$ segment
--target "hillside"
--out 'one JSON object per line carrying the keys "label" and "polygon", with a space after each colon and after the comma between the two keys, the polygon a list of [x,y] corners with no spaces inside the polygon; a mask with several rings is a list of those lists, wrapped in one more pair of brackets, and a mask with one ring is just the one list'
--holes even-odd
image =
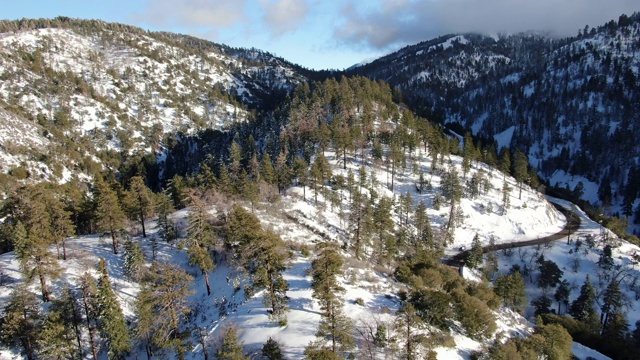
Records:
{"label": "hillside", "polygon": [[[244,358],[372,359],[401,358],[480,359],[530,357],[606,357],[572,341],[577,340],[613,358],[632,359],[640,348],[637,247],[621,240],[565,200],[551,199],[581,217],[581,227],[570,240],[524,248],[522,241],[542,239],[566,228],[567,220],[544,196],[545,165],[572,175],[576,166],[557,165],[549,157],[561,141],[571,152],[588,142],[558,140],[537,121],[539,113],[530,112],[546,84],[536,76],[574,77],[551,67],[546,58],[590,41],[607,48],[610,35],[627,31],[613,62],[636,72],[632,34],[638,27],[635,15],[577,38],[559,41],[533,34],[493,38],[469,34],[441,37],[351,70],[363,74],[337,77],[327,72],[313,72],[256,49],[235,49],[183,35],[149,32],[125,25],[64,18],[0,22],[0,321],[0,357],[33,359]],[[610,214],[623,198],[635,201],[632,159],[620,157],[607,163],[632,177],[612,187]],[[493,101],[504,87],[523,94],[530,102],[511,95],[503,117],[478,115],[504,109]],[[608,116],[626,109],[613,97],[591,96]],[[521,147],[524,124],[493,123],[512,117],[526,119],[531,142]],[[583,195],[588,197],[601,182],[583,181]],[[465,268],[450,267],[448,259],[462,253]],[[577,64],[582,55],[568,58],[576,79],[581,79]],[[576,82],[566,91],[576,97],[587,85]],[[631,102],[636,89],[623,88],[620,96]],[[482,251],[497,244],[511,244],[502,252]],[[577,134],[568,119],[560,129]],[[399,75],[415,89],[394,81]],[[479,137],[459,131],[470,126]],[[531,151],[549,140],[549,149]],[[468,124],[462,110],[474,115]],[[581,188],[568,190],[578,199]]]}
{"label": "hillside", "polygon": [[558,40],[546,34],[531,33],[491,36],[472,34],[453,34],[410,46],[365,65],[351,69],[348,73],[383,80],[402,90],[406,102],[422,115],[449,125],[513,150],[518,149],[527,155],[530,163],[550,186],[567,187],[597,207],[601,206],[606,214],[618,213],[640,221],[638,214],[638,147],[638,125],[640,51],[636,40],[640,35],[640,16],[633,14],[594,28],[576,29],[578,36]]}
{"label": "hillside", "polygon": [[[151,33],[126,25],[61,18],[49,20],[2,21],[0,39],[0,103],[3,109],[1,148],[3,160],[0,171],[7,173],[18,167],[28,173],[20,176],[51,181],[67,181],[65,173],[92,174],[96,167],[115,166],[102,158],[101,153],[121,153],[123,157],[161,152],[168,134],[189,134],[204,129],[224,129],[250,118],[250,111],[263,107],[305,79],[289,63],[257,50],[236,50],[212,43],[173,34]],[[11,136],[11,129],[25,128],[23,135],[33,140],[31,144],[21,145],[19,137]]]}

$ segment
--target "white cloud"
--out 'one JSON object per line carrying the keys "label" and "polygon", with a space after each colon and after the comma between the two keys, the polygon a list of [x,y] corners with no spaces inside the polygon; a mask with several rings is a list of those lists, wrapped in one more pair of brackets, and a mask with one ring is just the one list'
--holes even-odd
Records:
{"label": "white cloud", "polygon": [[137,18],[154,26],[162,27],[167,26],[178,26],[188,28],[226,28],[234,26],[246,20],[245,12],[246,4],[246,0],[151,0],[146,5],[143,14],[137,14]]}
{"label": "white cloud", "polygon": [[264,9],[262,20],[273,36],[280,36],[288,32],[296,31],[306,19],[309,12],[309,5],[306,1],[298,0],[261,0],[260,2]]}
{"label": "white cloud", "polygon": [[474,32],[489,33],[506,32],[511,33],[530,30],[551,31],[562,36],[577,34],[578,30],[586,25],[599,26],[625,13],[629,15],[640,8],[637,0],[451,0],[380,0],[378,6],[363,9],[357,0],[351,0],[351,4],[341,8],[342,24],[335,29],[334,35],[337,40],[349,46],[358,45],[370,48],[386,49],[430,39],[447,33],[462,32]]}

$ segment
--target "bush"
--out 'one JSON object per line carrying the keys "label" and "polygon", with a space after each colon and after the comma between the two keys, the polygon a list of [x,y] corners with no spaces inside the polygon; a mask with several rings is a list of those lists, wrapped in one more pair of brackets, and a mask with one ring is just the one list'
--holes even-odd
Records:
{"label": "bush", "polygon": [[364,306],[364,300],[362,298],[358,298],[356,299],[355,299],[354,303],[361,306]]}

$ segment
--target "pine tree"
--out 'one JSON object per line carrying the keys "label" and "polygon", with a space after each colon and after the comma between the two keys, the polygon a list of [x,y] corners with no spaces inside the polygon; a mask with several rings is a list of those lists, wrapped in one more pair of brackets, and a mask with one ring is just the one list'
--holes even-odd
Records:
{"label": "pine tree", "polygon": [[40,331],[42,323],[42,317],[40,313],[40,308],[36,296],[32,293],[23,285],[19,285],[12,291],[7,305],[4,310],[4,316],[1,320],[2,326],[2,330],[0,333],[0,338],[4,344],[10,345],[17,344],[21,346],[24,355],[30,360],[35,359],[38,340],[40,336]]}
{"label": "pine tree", "polygon": [[151,213],[154,207],[153,200],[153,196],[149,188],[145,184],[143,178],[140,176],[135,176],[130,179],[129,190],[126,197],[129,210],[133,217],[139,221],[141,225],[143,237],[146,238],[145,220]]}
{"label": "pine tree", "polygon": [[482,264],[483,256],[483,249],[479,237],[480,236],[476,233],[472,241],[472,245],[471,249],[467,252],[466,257],[466,266],[472,269],[476,269],[480,265]]}
{"label": "pine tree", "polygon": [[562,280],[562,281],[557,288],[554,294],[554,298],[558,303],[558,308],[557,312],[559,316],[561,313],[561,305],[564,304],[566,310],[568,307],[568,301],[570,293],[570,283],[566,280]]}
{"label": "pine tree", "polygon": [[98,327],[107,345],[110,359],[123,359],[129,351],[131,347],[131,342],[125,319],[121,308],[117,298],[111,286],[105,259],[101,258],[99,264],[99,271],[101,275],[98,281],[97,288],[98,320]]}
{"label": "pine tree", "polygon": [[495,293],[503,299],[505,306],[518,311],[522,310],[526,302],[526,294],[524,281],[520,272],[514,272],[507,275],[500,274],[496,280],[494,288]]}
{"label": "pine tree", "polygon": [[71,213],[65,210],[65,204],[57,198],[51,195],[45,196],[43,200],[45,204],[49,217],[50,225],[50,231],[53,241],[56,245],[56,248],[58,252],[58,259],[60,259],[59,244],[62,245],[62,259],[65,260],[67,256],[66,251],[66,241],[67,237],[72,236],[75,232],[75,228],[71,219]]}
{"label": "pine tree", "polygon": [[99,306],[97,302],[98,296],[98,292],[95,279],[86,271],[80,278],[80,285],[82,300],[82,307],[89,335],[91,348],[93,357],[94,360],[98,360],[98,353],[95,340],[95,333],[97,329],[97,321],[99,309]]}
{"label": "pine tree", "polygon": [[124,267],[124,273],[132,279],[136,280],[139,279],[142,274],[143,268],[144,270],[145,260],[144,255],[141,247],[138,242],[133,242],[128,236],[124,244],[125,255],[123,267]]}
{"label": "pine tree", "polygon": [[221,344],[217,352],[217,360],[247,360],[250,358],[244,354],[243,350],[243,346],[239,341],[236,329],[234,327],[230,327],[226,332]]}
{"label": "pine tree", "polygon": [[343,260],[334,244],[326,243],[318,245],[318,255],[312,262],[312,281],[313,297],[319,301],[322,312],[322,316],[318,330],[316,335],[322,339],[331,342],[330,350],[335,354],[339,350],[343,352],[347,351],[354,346],[354,340],[351,327],[352,327],[350,320],[342,312],[343,301],[338,295],[346,291],[339,284],[336,277],[342,274],[342,268]]}
{"label": "pine tree", "polygon": [[285,153],[281,151],[276,159],[276,161],[274,173],[276,174],[278,189],[286,196],[286,189],[290,184],[294,173],[287,163],[287,159]]}
{"label": "pine tree", "polygon": [[158,218],[157,222],[158,224],[158,235],[162,241],[168,242],[172,240],[174,236],[173,226],[170,219],[169,220],[169,216],[174,210],[173,203],[171,199],[170,194],[166,188],[162,192],[157,195],[156,204],[156,211]]}
{"label": "pine tree", "polygon": [[510,196],[511,188],[508,183],[505,181],[503,182],[502,193],[502,215],[506,214],[507,210],[510,206]]}
{"label": "pine tree", "polygon": [[268,153],[265,153],[261,159],[260,168],[260,174],[262,179],[269,184],[277,184],[277,176],[270,157]]}
{"label": "pine tree", "polygon": [[298,185],[301,185],[303,189],[303,201],[306,201],[306,187],[308,180],[309,172],[308,168],[308,164],[303,157],[296,157],[294,160],[294,172],[297,179]]}
{"label": "pine tree", "polygon": [[74,336],[73,329],[68,328],[62,319],[62,315],[59,311],[51,310],[44,321],[38,340],[38,352],[41,357],[48,359],[57,360],[72,359],[78,357],[78,349],[74,343]]}
{"label": "pine tree", "polygon": [[116,193],[102,180],[98,180],[96,183],[96,195],[95,200],[97,204],[96,213],[98,231],[104,231],[109,233],[111,237],[114,254],[117,254],[119,246],[118,241],[119,232],[124,228],[124,223],[125,217],[120,206]]}
{"label": "pine tree", "polygon": [[211,296],[211,289],[209,281],[209,272],[216,268],[210,253],[210,248],[213,247],[216,238],[209,221],[211,217],[206,208],[205,202],[195,194],[191,196],[191,206],[188,218],[188,226],[186,232],[185,244],[187,247],[187,253],[191,264],[198,266],[204,278],[207,290],[207,294]]}
{"label": "pine tree", "polygon": [[515,178],[519,188],[519,195],[518,199],[521,199],[522,189],[523,185],[528,179],[528,161],[527,156],[518,150],[517,149],[514,155],[513,170],[514,179]]}
{"label": "pine tree", "polygon": [[580,290],[579,296],[572,303],[569,310],[569,314],[577,320],[587,323],[594,331],[599,327],[599,322],[597,313],[594,307],[594,303],[596,299],[595,290],[590,282],[588,274]]}
{"label": "pine tree", "polygon": [[78,303],[73,292],[69,286],[69,284],[65,284],[63,288],[59,299],[53,301],[50,310],[50,314],[57,312],[59,321],[53,321],[54,323],[59,322],[63,328],[61,335],[64,342],[60,347],[66,348],[65,352],[71,355],[72,358],[76,356],[82,357],[81,324],[82,317]]}
{"label": "pine tree", "polygon": [[284,356],[282,354],[281,348],[278,342],[270,337],[269,338],[262,348],[261,352],[262,356],[269,360],[284,360]]}
{"label": "pine tree", "polygon": [[186,332],[180,331],[181,325],[192,309],[187,298],[194,293],[188,288],[193,278],[183,270],[172,264],[163,264],[154,262],[142,282],[142,288],[136,301],[136,311],[138,322],[136,330],[141,338],[161,349],[174,348],[179,359],[183,360],[188,346],[185,342]]}
{"label": "pine tree", "polygon": [[349,229],[351,233],[352,241],[352,247],[354,250],[355,257],[359,259],[364,249],[369,243],[371,232],[374,228],[372,222],[372,213],[370,203],[367,199],[365,193],[355,192],[352,197],[352,201],[350,205],[349,222]]}
{"label": "pine tree", "polygon": [[252,276],[254,293],[257,289],[266,289],[263,301],[264,305],[271,308],[270,313],[270,318],[282,325],[286,324],[286,313],[288,310],[288,299],[286,294],[289,288],[287,281],[283,278],[283,273],[286,268],[286,251],[283,242],[278,235],[270,231],[262,231],[261,235],[257,241],[248,244],[240,250],[244,253],[255,254],[247,269]]}
{"label": "pine tree", "polygon": [[389,198],[383,196],[373,208],[372,223],[376,237],[376,251],[380,261],[381,260],[386,259],[388,262],[395,254],[388,249],[385,245],[389,242],[389,237],[393,236],[394,223],[391,216],[392,200]]}
{"label": "pine tree", "polygon": [[616,316],[616,315],[624,312],[623,310],[625,303],[624,295],[621,290],[617,281],[613,279],[605,291],[603,297],[603,302],[601,308],[601,312],[600,321],[602,326],[602,330],[603,334],[608,328],[608,322]]}
{"label": "pine tree", "polygon": [[422,320],[419,316],[413,304],[406,300],[398,311],[398,315],[396,319],[396,325],[400,333],[400,338],[404,340],[403,357],[408,360],[413,360],[417,358],[419,347],[425,340],[423,333],[420,330],[424,328],[424,324]]}

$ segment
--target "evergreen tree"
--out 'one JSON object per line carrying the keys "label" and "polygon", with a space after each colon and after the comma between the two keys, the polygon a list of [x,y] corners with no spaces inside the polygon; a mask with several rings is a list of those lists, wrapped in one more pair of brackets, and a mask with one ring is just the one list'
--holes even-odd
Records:
{"label": "evergreen tree", "polygon": [[245,253],[255,254],[253,257],[254,260],[249,264],[248,269],[252,276],[254,290],[263,288],[267,290],[264,296],[263,302],[266,307],[270,307],[270,317],[278,322],[282,325],[286,324],[286,313],[288,310],[288,298],[286,294],[289,288],[287,281],[283,278],[283,273],[286,268],[286,251],[283,242],[278,235],[270,231],[263,231],[259,239],[253,243],[248,244],[241,251]]}
{"label": "evergreen tree", "polygon": [[211,289],[209,281],[209,272],[216,268],[209,249],[214,245],[216,237],[209,222],[211,215],[208,213],[205,202],[195,194],[191,196],[191,206],[188,218],[188,225],[186,231],[185,245],[187,246],[187,253],[191,264],[198,266],[204,278],[207,290],[207,294],[211,296]]}
{"label": "evergreen tree", "polygon": [[[603,298],[603,302],[601,308],[601,313],[600,320],[602,325],[603,333],[608,329],[608,324],[610,320],[614,318],[617,314],[624,313],[625,300],[624,295],[619,287],[618,281],[613,280],[608,286],[604,293]],[[625,326],[628,327],[628,324]]]}
{"label": "evergreen tree", "polygon": [[170,219],[169,220],[169,215],[174,211],[173,202],[171,201],[170,192],[165,188],[162,192],[157,195],[156,204],[156,213],[158,217],[157,224],[158,222],[158,235],[162,241],[168,242],[172,240],[174,236],[173,226]]}
{"label": "evergreen tree", "polygon": [[145,184],[143,178],[140,176],[135,176],[130,179],[129,190],[126,196],[126,201],[129,212],[134,218],[140,222],[142,230],[143,237],[146,238],[145,220],[151,213],[153,209],[153,196],[149,188]]}
{"label": "evergreen tree", "polygon": [[514,179],[515,177],[519,190],[519,195],[518,199],[521,199],[522,189],[523,185],[528,179],[528,161],[527,156],[517,149],[514,155],[513,170]]}
{"label": "evergreen tree", "polygon": [[510,206],[510,196],[511,188],[508,183],[505,181],[503,182],[502,193],[502,215],[506,214],[507,210]]}
{"label": "evergreen tree", "polygon": [[480,242],[479,235],[476,233],[472,241],[472,245],[471,249],[467,252],[466,256],[466,260],[465,262],[468,267],[472,269],[476,269],[480,265],[482,264],[483,257],[483,250],[482,245]]}
{"label": "evergreen tree", "polygon": [[302,186],[303,190],[303,201],[306,201],[306,187],[308,180],[309,173],[308,168],[308,164],[303,157],[296,157],[294,160],[294,172],[297,179],[298,185]]}
{"label": "evergreen tree", "polygon": [[332,174],[331,167],[324,156],[320,152],[316,158],[312,165],[311,171],[310,173],[313,180],[313,187],[315,200],[314,200],[317,205],[317,197],[319,189],[322,189],[323,195],[326,200],[326,191],[325,182],[331,178]]}
{"label": "evergreen tree", "polygon": [[580,290],[579,296],[572,303],[569,310],[569,314],[576,319],[587,323],[595,331],[599,326],[598,316],[594,307],[594,303],[596,299],[595,290],[590,282],[588,274]]}
{"label": "evergreen tree", "polygon": [[98,292],[95,280],[87,271],[80,278],[80,285],[82,300],[82,307],[90,340],[90,346],[92,351],[93,359],[98,360],[98,353],[96,345],[95,333],[97,329],[97,322],[99,310],[98,297]]}
{"label": "evergreen tree", "polygon": [[54,194],[45,194],[44,198],[40,201],[44,201],[49,216],[50,226],[50,231],[54,244],[55,242],[58,255],[58,259],[60,259],[59,245],[62,245],[62,259],[65,260],[67,256],[66,251],[66,241],[67,237],[72,236],[75,232],[75,228],[71,219],[71,213],[65,210],[65,204],[57,198],[52,195]]}
{"label": "evergreen tree", "polygon": [[555,300],[558,302],[558,308],[557,312],[559,316],[561,313],[561,305],[564,304],[567,310],[569,303],[568,301],[570,293],[570,283],[566,280],[562,280],[558,286],[554,295]]}
{"label": "evergreen tree", "polygon": [[407,301],[401,307],[398,311],[398,316],[396,319],[396,325],[400,332],[401,336],[400,336],[404,341],[403,354],[403,358],[410,360],[418,359],[417,357],[419,346],[425,342],[424,334],[420,330],[425,327],[413,304]]}
{"label": "evergreen tree", "polygon": [[351,233],[352,242],[352,246],[356,258],[359,259],[364,249],[369,243],[371,232],[374,228],[371,217],[372,213],[370,203],[367,199],[365,194],[356,191],[353,195],[351,200],[349,218],[349,229]]}
{"label": "evergreen tree", "polygon": [[[63,351],[68,354],[72,358],[77,356],[82,358],[82,349],[81,332],[80,328],[82,319],[79,306],[73,293],[68,284],[65,284],[62,290],[60,298],[52,302],[49,315],[56,313],[58,320],[50,319],[53,323],[57,323],[61,327],[59,332],[54,329],[52,336],[60,335],[56,339],[63,340],[58,347],[61,348],[57,351]],[[48,327],[45,320],[45,328]],[[46,345],[50,346],[51,342]]]}
{"label": "evergreen tree", "polygon": [[287,159],[284,152],[280,152],[276,160],[276,164],[274,172],[276,175],[276,179],[279,191],[286,195],[286,189],[290,184],[294,173],[287,163]]}
{"label": "evergreen tree", "polygon": [[124,228],[124,223],[125,217],[119,204],[117,195],[103,180],[98,180],[95,185],[96,187],[96,191],[95,200],[97,204],[96,210],[97,226],[100,231],[108,232],[111,237],[114,254],[118,254],[119,243],[118,235]]}
{"label": "evergreen tree", "polygon": [[414,221],[416,229],[416,237],[420,246],[426,246],[431,247],[433,240],[433,234],[430,223],[428,215],[426,211],[426,205],[421,200],[415,208],[414,215]]}
{"label": "evergreen tree", "polygon": [[531,304],[535,309],[535,315],[538,316],[543,314],[547,314],[551,312],[551,307],[552,301],[548,296],[544,295],[543,295],[533,300],[532,300]]}
{"label": "evergreen tree", "polygon": [[103,338],[106,342],[110,359],[123,359],[129,351],[131,347],[131,342],[125,319],[121,308],[117,298],[111,286],[105,259],[101,258],[99,264],[99,271],[101,275],[98,281],[97,286],[98,322],[98,327]]}
{"label": "evergreen tree", "polygon": [[239,341],[236,329],[231,326],[226,332],[221,344],[217,352],[217,360],[249,360],[249,357],[244,354],[243,349],[243,345]]}
{"label": "evergreen tree", "polygon": [[141,338],[161,349],[173,348],[178,358],[183,360],[188,346],[185,340],[187,332],[180,331],[181,325],[192,309],[187,298],[194,293],[188,288],[193,278],[183,270],[172,264],[163,264],[154,262],[143,280],[142,288],[136,301],[136,312],[138,316],[137,332]]}
{"label": "evergreen tree", "polygon": [[74,331],[66,326],[61,318],[60,312],[51,310],[44,321],[38,340],[39,354],[42,358],[58,360],[71,359],[78,357],[78,349],[74,343]]}
{"label": "evergreen tree", "polygon": [[2,330],[0,333],[0,338],[4,344],[11,345],[15,344],[21,346],[23,354],[30,360],[36,359],[36,352],[42,324],[42,317],[40,313],[40,308],[36,296],[32,293],[23,285],[17,285],[10,295],[9,300],[4,310],[4,316],[1,321],[2,325]]}
{"label": "evergreen tree", "polygon": [[124,267],[124,273],[132,279],[136,280],[139,279],[142,274],[143,268],[144,270],[145,260],[144,255],[141,247],[138,242],[134,242],[129,238],[127,238],[123,246],[125,251],[125,255],[123,267]]}
{"label": "evergreen tree", "polygon": [[388,251],[392,249],[388,249],[384,246],[390,241],[389,237],[393,236],[394,223],[391,214],[392,200],[383,196],[374,207],[372,217],[372,224],[374,227],[374,231],[376,234],[376,251],[380,259],[390,260],[394,254]]}
{"label": "evergreen tree", "polygon": [[265,153],[261,159],[260,168],[260,175],[262,179],[266,182],[270,184],[277,185],[277,176],[270,157],[268,153]]}
{"label": "evergreen tree", "polygon": [[548,287],[554,287],[558,285],[561,281],[563,275],[563,271],[553,261],[547,260],[542,259],[539,264],[540,275],[537,282],[540,287],[544,289]]}
{"label": "evergreen tree", "polygon": [[500,274],[496,280],[494,288],[495,293],[503,299],[503,303],[508,307],[514,310],[521,311],[526,301],[525,285],[522,276],[519,272],[514,272],[507,275]]}
{"label": "evergreen tree", "polygon": [[339,351],[346,352],[354,346],[354,339],[352,333],[352,326],[350,320],[342,312],[343,302],[339,295],[345,291],[343,287],[338,284],[337,277],[342,274],[342,269],[343,260],[334,244],[326,243],[318,245],[318,255],[312,262],[312,281],[313,297],[319,301],[322,312],[319,328],[316,335],[322,339],[331,343],[330,350],[335,354]]}
{"label": "evergreen tree", "polygon": [[270,337],[264,345],[261,352],[262,356],[269,360],[284,360],[280,346],[277,341]]}
{"label": "evergreen tree", "polygon": [[603,251],[597,263],[598,265],[604,269],[608,270],[612,267],[614,263],[612,255],[612,249],[611,245],[607,244],[603,249]]}

